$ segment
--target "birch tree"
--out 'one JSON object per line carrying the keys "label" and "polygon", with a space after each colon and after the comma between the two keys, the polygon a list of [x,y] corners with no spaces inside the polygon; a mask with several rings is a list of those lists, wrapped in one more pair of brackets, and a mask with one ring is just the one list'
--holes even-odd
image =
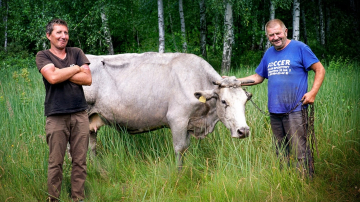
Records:
{"label": "birch tree", "polygon": [[300,1],[298,0],[294,0],[293,3],[293,40],[295,40],[299,41],[300,35]]}
{"label": "birch tree", "polygon": [[101,17],[103,29],[105,37],[105,40],[107,44],[108,48],[108,52],[110,55],[114,55],[114,50],[112,41],[110,31],[108,25],[108,20],[106,16],[104,7],[102,7],[101,10]]}
{"label": "birch tree", "polygon": [[325,31],[324,18],[322,6],[322,1],[320,0],[318,2],[319,12],[319,16],[320,32],[320,41],[322,46],[325,46]]}
{"label": "birch tree", "polygon": [[183,52],[186,53],[187,51],[186,33],[185,25],[185,21],[183,7],[183,0],[179,0],[179,10],[181,26],[182,43]]}
{"label": "birch tree", "polygon": [[207,58],[206,41],[207,30],[206,23],[206,9],[205,0],[200,0],[199,4],[200,6],[200,50],[203,57],[203,58]]}
{"label": "birch tree", "polygon": [[164,53],[165,49],[165,38],[164,21],[164,17],[163,4],[163,0],[157,0],[158,6],[158,16],[159,34],[159,53]]}
{"label": "birch tree", "polygon": [[231,64],[232,46],[234,42],[233,20],[233,15],[232,6],[230,2],[226,0],[225,6],[224,25],[224,39],[223,50],[222,63],[221,70],[222,74],[229,72]]}
{"label": "birch tree", "polygon": [[3,18],[4,23],[5,27],[4,36],[4,50],[7,51],[7,50],[8,36],[7,38],[8,32],[7,34],[8,30],[7,31],[8,25],[7,27],[8,23],[8,11],[9,9],[8,2],[5,1],[4,6],[6,8],[6,12]]}
{"label": "birch tree", "polygon": [[[270,0],[270,9],[269,7],[270,15],[269,20],[275,19],[275,8],[276,10],[275,6],[275,2],[272,0]],[[271,45],[271,44],[269,40],[267,40],[266,46],[264,50],[265,51],[272,46]],[[263,28],[266,29],[265,27]],[[263,25],[265,26],[265,24]]]}

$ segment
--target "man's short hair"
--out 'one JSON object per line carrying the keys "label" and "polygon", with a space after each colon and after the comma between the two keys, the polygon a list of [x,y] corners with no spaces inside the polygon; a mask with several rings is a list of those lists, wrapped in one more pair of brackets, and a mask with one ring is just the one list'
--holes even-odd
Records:
{"label": "man's short hair", "polygon": [[266,23],[265,28],[265,32],[267,36],[267,28],[270,27],[275,27],[276,25],[280,25],[284,32],[286,29],[287,29],[284,23],[279,19],[274,19],[270,20]]}
{"label": "man's short hair", "polygon": [[63,25],[67,27],[68,28],[66,21],[65,21],[61,19],[55,19],[51,20],[47,25],[46,28],[46,32],[47,34],[51,34],[53,30],[54,24]]}

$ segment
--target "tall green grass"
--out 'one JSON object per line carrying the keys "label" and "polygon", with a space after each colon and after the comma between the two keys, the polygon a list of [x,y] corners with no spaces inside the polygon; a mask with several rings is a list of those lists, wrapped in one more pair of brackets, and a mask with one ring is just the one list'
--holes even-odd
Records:
{"label": "tall green grass", "polygon": [[[98,155],[96,159],[88,160],[88,177],[85,185],[87,201],[358,201],[360,197],[360,104],[359,65],[354,63],[351,68],[341,67],[341,62],[328,64],[326,78],[316,100],[315,109],[315,131],[317,139],[319,155],[315,154],[315,177],[312,181],[302,177],[294,167],[279,169],[279,164],[273,148],[269,118],[261,113],[249,102],[246,111],[248,124],[251,128],[251,136],[246,139],[232,139],[228,130],[219,122],[214,131],[202,140],[192,138],[190,147],[186,153],[182,172],[177,172],[170,129],[163,129],[137,135],[130,135],[125,132],[119,132],[110,127],[103,127],[98,134]],[[47,197],[47,171],[48,149],[44,133],[45,118],[43,114],[44,89],[41,76],[34,65],[23,67],[0,67],[0,201],[45,201]],[[263,110],[267,110],[267,84],[266,83],[246,88],[253,94],[253,99]],[[64,178],[60,197],[62,201],[70,201],[70,185],[71,163],[66,157],[64,168]],[[240,71],[230,72],[232,76],[243,77],[254,73],[254,69],[243,66]],[[314,74],[310,73],[310,88]]]}

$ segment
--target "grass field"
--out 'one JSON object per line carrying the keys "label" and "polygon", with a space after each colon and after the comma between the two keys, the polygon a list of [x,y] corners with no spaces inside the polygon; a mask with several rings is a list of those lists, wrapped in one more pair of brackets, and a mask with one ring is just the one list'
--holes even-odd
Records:
{"label": "grass field", "polygon": [[[279,165],[273,147],[271,130],[268,117],[260,113],[251,103],[247,104],[246,112],[248,124],[251,128],[251,136],[246,139],[231,139],[229,131],[219,122],[214,131],[201,141],[193,138],[184,160],[184,168],[181,173],[177,172],[170,129],[163,129],[133,136],[123,132],[119,132],[109,127],[102,128],[98,135],[98,157],[88,162],[88,177],[85,185],[87,201],[239,201],[360,201],[360,75],[358,71],[360,67],[357,63],[351,63],[341,60],[326,64],[327,74],[316,100],[315,107],[315,129],[319,154],[315,154],[315,178],[311,181],[300,176],[294,167],[279,170]],[[48,149],[45,139],[45,118],[43,114],[44,89],[41,76],[32,62],[27,65],[7,65],[4,61],[0,69],[0,201],[45,201],[47,197],[47,171]],[[261,84],[246,89],[253,94],[253,100],[265,111],[267,104],[267,84]],[[70,178],[71,168],[70,161],[66,159],[64,167],[64,176],[61,195],[61,201],[70,201]],[[231,73],[239,78],[253,73],[254,69],[244,67],[239,71]],[[310,73],[310,86],[314,75]]]}

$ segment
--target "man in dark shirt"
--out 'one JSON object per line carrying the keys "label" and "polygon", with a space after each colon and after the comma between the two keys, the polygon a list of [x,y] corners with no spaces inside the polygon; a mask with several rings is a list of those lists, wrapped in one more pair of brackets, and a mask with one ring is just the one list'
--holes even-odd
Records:
{"label": "man in dark shirt", "polygon": [[82,85],[91,85],[92,81],[91,73],[89,67],[90,63],[81,49],[73,47],[66,47],[69,37],[67,23],[60,19],[54,19],[47,24],[46,31],[46,35],[49,40],[51,45],[50,49],[38,52],[36,58],[36,63],[40,73],[42,74],[46,92],[45,103],[46,129],[46,139],[49,146],[48,187],[49,201],[58,201],[60,194],[61,188],[63,164],[67,143],[70,143],[70,153],[72,157],[71,192],[71,196],[74,201],[84,200],[84,185],[86,177],[86,154],[88,149],[89,133],[89,122],[86,110],[87,106],[83,90]]}

